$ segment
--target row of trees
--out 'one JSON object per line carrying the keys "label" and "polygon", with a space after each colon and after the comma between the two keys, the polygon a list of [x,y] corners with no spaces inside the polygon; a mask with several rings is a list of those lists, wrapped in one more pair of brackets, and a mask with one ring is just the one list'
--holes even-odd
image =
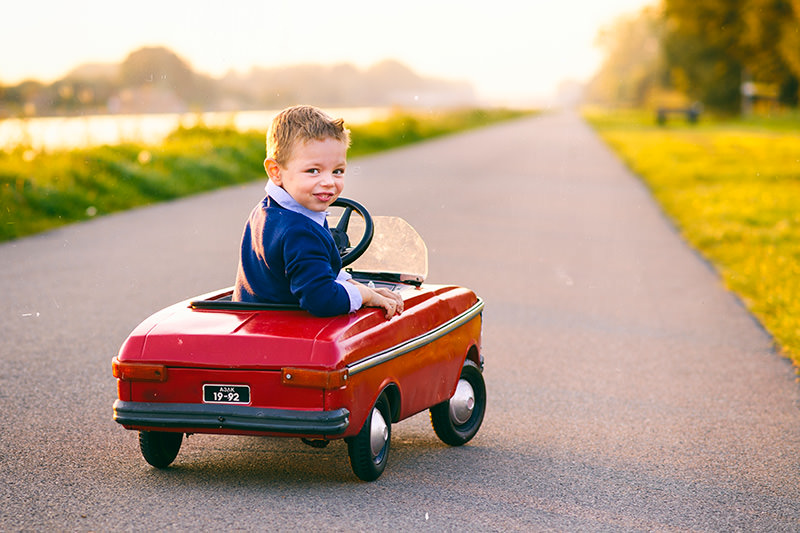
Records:
{"label": "row of trees", "polygon": [[220,92],[217,84],[209,77],[193,71],[189,64],[169,50],[159,47],[148,47],[132,52],[121,64],[88,64],[77,67],[63,78],[48,84],[31,79],[14,86],[0,87],[0,109],[6,115],[17,116],[72,114],[82,112],[106,112],[122,106],[125,97],[143,99],[142,89],[147,89],[148,93],[169,94],[168,98],[161,98],[161,107],[204,107],[212,104],[218,99]]}
{"label": "row of trees", "polygon": [[448,103],[453,105],[474,103],[473,87],[468,83],[422,77],[397,61],[387,60],[364,70],[345,64],[331,66],[317,65],[303,65],[269,68],[256,67],[247,73],[230,73],[219,79],[194,71],[188,63],[168,49],[161,47],[146,47],[133,52],[120,64],[91,64],[79,66],[60,80],[47,84],[36,81],[27,81],[14,86],[0,87],[0,118],[12,116],[68,115],[82,113],[109,113],[178,112],[189,110],[227,110],[268,109],[309,101],[324,106],[381,106]]}
{"label": "row of trees", "polygon": [[668,105],[677,101],[698,101],[708,108],[720,111],[735,112],[759,99],[790,107],[797,107],[800,88],[800,0],[664,0],[661,4],[646,8],[636,15],[625,17],[600,33],[598,42],[605,52],[605,62],[588,87],[588,96],[592,101],[640,106],[645,105]]}

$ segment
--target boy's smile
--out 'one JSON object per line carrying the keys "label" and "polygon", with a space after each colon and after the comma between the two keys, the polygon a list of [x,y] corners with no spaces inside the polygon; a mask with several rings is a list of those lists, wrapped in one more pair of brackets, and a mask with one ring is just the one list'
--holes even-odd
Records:
{"label": "boy's smile", "polygon": [[285,167],[280,165],[273,159],[266,159],[264,165],[271,181],[285,190],[301,205],[310,210],[318,212],[325,211],[342,191],[346,166],[347,144],[332,138],[321,140],[298,141],[291,151],[291,155]]}

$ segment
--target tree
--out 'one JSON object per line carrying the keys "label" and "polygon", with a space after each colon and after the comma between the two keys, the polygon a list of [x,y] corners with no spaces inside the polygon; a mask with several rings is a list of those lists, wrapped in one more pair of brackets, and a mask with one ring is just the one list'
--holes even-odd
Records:
{"label": "tree", "polygon": [[744,0],[706,0],[699,2],[692,0],[665,0],[665,34],[662,43],[671,85],[711,108],[727,111],[736,111],[740,104],[740,87],[742,79],[743,65],[739,59],[743,54],[738,40],[743,24],[739,15]]}
{"label": "tree", "polygon": [[192,71],[188,64],[172,52],[162,47],[145,47],[131,53],[122,63],[120,73],[122,85],[129,87],[138,87],[150,84],[160,85],[185,90],[192,83]]}
{"label": "tree", "polygon": [[795,15],[789,0],[751,0],[745,2],[740,13],[742,20],[742,32],[739,38],[741,53],[739,58],[746,70],[746,77],[755,81],[773,86],[779,100],[784,104],[797,105],[798,72],[793,72],[791,62],[798,58],[800,48],[791,46],[791,37],[797,35],[799,18]]}
{"label": "tree", "polygon": [[145,47],[131,53],[120,66],[120,78],[122,86],[130,88],[155,87],[170,90],[181,99],[190,104],[199,104],[213,102],[216,98],[218,93],[215,82],[211,78],[195,73],[188,63],[171,51],[163,47]]}
{"label": "tree", "polygon": [[800,0],[791,0],[791,15],[786,17],[782,22],[780,38],[777,47],[789,68],[796,79],[800,79]]}
{"label": "tree", "polygon": [[655,7],[648,7],[641,10],[638,14],[625,16],[618,19],[610,26],[602,29],[595,42],[605,51],[605,59],[600,69],[587,86],[587,97],[596,102],[642,106],[656,87],[660,86],[663,78],[663,62],[661,57],[660,42],[663,26],[660,10]]}
{"label": "tree", "polygon": [[[793,7],[790,3],[800,4],[799,0],[665,0],[665,32],[662,44],[672,84],[713,108],[730,111],[739,110],[742,81],[753,81],[777,86],[780,102],[790,105],[797,105],[797,90],[800,71],[800,47],[796,46],[800,6]],[[798,67],[793,70],[794,61]]]}

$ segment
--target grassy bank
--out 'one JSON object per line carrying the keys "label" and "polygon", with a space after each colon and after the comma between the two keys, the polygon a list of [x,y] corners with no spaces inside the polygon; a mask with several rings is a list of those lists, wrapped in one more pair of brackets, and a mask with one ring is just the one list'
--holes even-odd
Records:
{"label": "grassy bank", "polygon": [[800,366],[800,119],[796,116],[777,120],[725,121],[705,120],[693,127],[676,120],[665,127],[654,126],[652,114],[605,114],[593,112],[586,116],[604,139],[647,184],[665,211],[676,223],[687,240],[715,265],[728,287],[737,293],[754,314],[771,333],[784,353]]}
{"label": "grassy bank", "polygon": [[[159,145],[128,144],[81,149],[37,152],[23,145],[10,152],[0,152],[0,241],[5,241],[93,217],[155,202],[167,200],[242,182],[263,179],[264,132],[243,132],[199,126],[178,129]],[[385,120],[351,127],[353,142],[349,157],[355,157],[524,115],[521,111],[493,110],[463,110],[420,114],[398,113]]]}

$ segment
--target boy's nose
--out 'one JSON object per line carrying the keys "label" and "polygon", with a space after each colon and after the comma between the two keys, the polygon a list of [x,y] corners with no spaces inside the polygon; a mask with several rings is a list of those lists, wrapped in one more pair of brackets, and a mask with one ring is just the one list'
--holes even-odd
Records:
{"label": "boy's nose", "polygon": [[334,181],[333,174],[329,172],[323,172],[321,177],[321,181],[323,185],[333,185]]}

